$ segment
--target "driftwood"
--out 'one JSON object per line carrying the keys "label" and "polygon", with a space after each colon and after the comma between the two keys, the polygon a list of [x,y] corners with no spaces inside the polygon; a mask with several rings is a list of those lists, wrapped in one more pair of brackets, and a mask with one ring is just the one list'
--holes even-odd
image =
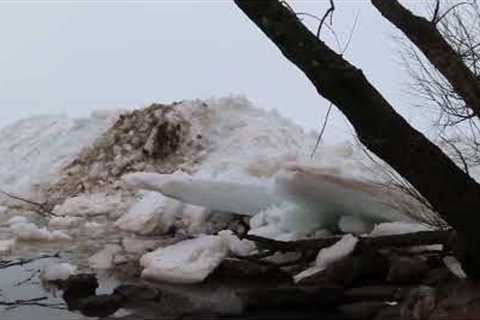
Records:
{"label": "driftwood", "polygon": [[[372,248],[395,247],[421,246],[426,245],[441,244],[450,246],[455,236],[454,230],[440,230],[438,231],[424,231],[404,234],[373,237],[359,237],[359,241],[357,245],[357,250]],[[331,246],[340,240],[342,236],[338,236],[316,239],[300,240],[287,242],[275,240],[258,236],[245,234],[240,236],[242,239],[246,239],[254,242],[260,247],[268,251],[281,252],[302,252],[312,250],[319,250]],[[264,256],[269,256],[261,253],[257,258]]]}

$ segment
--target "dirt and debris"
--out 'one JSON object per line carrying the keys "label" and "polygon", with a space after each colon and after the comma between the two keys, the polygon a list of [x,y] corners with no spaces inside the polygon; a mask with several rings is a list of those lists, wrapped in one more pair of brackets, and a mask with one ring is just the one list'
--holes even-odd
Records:
{"label": "dirt and debris", "polygon": [[133,193],[118,180],[121,176],[129,172],[138,171],[170,173],[176,170],[189,159],[194,158],[190,154],[200,152],[205,146],[201,136],[191,131],[191,124],[176,107],[180,103],[175,103],[171,105],[153,104],[146,108],[121,114],[114,125],[95,141],[93,145],[84,149],[75,160],[65,167],[60,178],[40,192],[48,198],[48,202],[51,208],[69,198],[84,193],[106,192],[108,193],[125,192],[128,197]]}

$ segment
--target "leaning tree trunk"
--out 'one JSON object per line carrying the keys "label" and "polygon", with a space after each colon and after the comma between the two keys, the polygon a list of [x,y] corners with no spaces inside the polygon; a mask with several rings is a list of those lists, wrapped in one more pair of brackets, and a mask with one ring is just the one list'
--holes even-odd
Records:
{"label": "leaning tree trunk", "polygon": [[459,168],[439,148],[406,122],[366,78],[362,72],[333,51],[306,28],[293,12],[277,0],[234,0],[237,5],[273,42],[289,60],[299,67],[310,80],[320,94],[332,102],[343,112],[355,129],[360,140],[367,148],[385,161],[412,184],[431,204],[441,215],[463,237],[464,249],[460,258],[466,272],[471,276],[480,277],[480,232],[476,231],[480,224],[480,186]]}
{"label": "leaning tree trunk", "polygon": [[480,84],[475,75],[464,63],[461,57],[448,43],[443,37],[436,27],[436,21],[429,21],[422,17],[417,16],[404,7],[396,0],[371,0],[372,3],[383,16],[403,32],[423,53],[427,58],[441,73],[449,82],[457,94],[461,95],[467,106],[475,116],[480,117]]}

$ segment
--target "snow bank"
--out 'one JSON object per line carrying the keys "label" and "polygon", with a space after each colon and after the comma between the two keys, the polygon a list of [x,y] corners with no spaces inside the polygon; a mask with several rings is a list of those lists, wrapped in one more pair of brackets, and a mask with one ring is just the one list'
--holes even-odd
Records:
{"label": "snow bank", "polygon": [[92,144],[96,138],[112,125],[116,118],[116,113],[92,113],[91,117],[74,119],[63,116],[38,116],[17,122],[0,130],[0,154],[7,155],[0,158],[0,185],[8,186],[7,191],[26,196],[34,185],[51,182],[59,175],[60,169],[73,160],[82,149]]}
{"label": "snow bank", "polygon": [[172,283],[198,283],[203,281],[223,260],[227,256],[229,248],[221,236],[202,236],[195,239],[183,241],[168,247],[158,249],[150,253],[145,254],[140,261],[141,266],[145,268],[142,273],[143,278]]}
{"label": "snow bank", "polygon": [[5,214],[8,210],[8,208],[4,206],[0,206],[0,215]]}
{"label": "snow bank", "polygon": [[315,265],[310,268],[305,270],[298,274],[294,276],[294,281],[299,282],[304,279],[314,274],[326,269],[328,266],[346,257],[351,254],[354,250],[359,239],[351,235],[344,235],[342,239],[333,245],[329,247],[320,250],[317,256],[315,261]]}
{"label": "snow bank", "polygon": [[42,271],[40,275],[40,279],[47,282],[51,281],[64,280],[68,279],[72,275],[76,273],[77,267],[68,263],[59,263],[55,264],[51,264],[46,266]]}
{"label": "snow bank", "polygon": [[63,232],[58,230],[50,231],[46,227],[40,228],[33,223],[29,223],[19,222],[21,223],[16,223],[10,226],[10,231],[15,235],[18,240],[27,241],[58,241],[73,240],[70,236]]}

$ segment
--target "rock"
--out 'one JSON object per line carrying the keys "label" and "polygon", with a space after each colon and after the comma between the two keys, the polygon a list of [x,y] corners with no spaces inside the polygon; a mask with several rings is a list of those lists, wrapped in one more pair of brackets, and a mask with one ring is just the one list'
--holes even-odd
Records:
{"label": "rock", "polygon": [[364,282],[383,280],[388,270],[388,260],[381,254],[371,251],[373,252],[365,252],[357,256],[349,256],[328,266],[327,269],[321,271],[301,280],[298,284],[307,285],[326,285],[324,284],[336,285],[344,287],[349,287],[358,281]]}
{"label": "rock", "polygon": [[386,285],[382,286],[368,286],[352,288],[344,292],[346,301],[350,302],[369,301],[391,301],[395,300],[399,293],[402,289],[396,286]]}
{"label": "rock", "polygon": [[459,281],[457,281],[445,284],[437,289],[435,290],[437,303],[434,310],[430,315],[430,319],[434,320],[449,319],[480,319],[480,304],[477,302],[480,301],[480,282],[478,281],[469,280]]}
{"label": "rock", "polygon": [[121,285],[114,290],[114,294],[118,294],[123,296],[126,300],[131,301],[155,301],[161,299],[161,292],[157,289],[145,286],[135,285]]}
{"label": "rock", "polygon": [[391,283],[400,284],[414,284],[420,282],[425,276],[429,269],[426,263],[421,259],[413,257],[398,257],[392,263],[387,276],[387,282]]}
{"label": "rock", "polygon": [[398,306],[391,306],[381,309],[373,319],[376,320],[402,320],[401,316],[400,307],[400,306],[396,305]]}
{"label": "rock", "polygon": [[343,298],[343,289],[339,287],[328,286],[322,287],[297,287],[287,287],[271,288],[253,289],[243,292],[239,292],[239,295],[243,297],[244,307],[247,310],[258,309],[279,308],[286,309],[290,308],[307,307],[313,305],[317,307],[331,307],[340,303]]}
{"label": "rock", "polygon": [[290,275],[273,266],[263,265],[245,260],[243,260],[232,258],[225,258],[222,262],[208,278],[215,279],[221,278],[224,279],[256,279],[266,281],[274,281],[278,282],[280,280],[291,281]]}
{"label": "rock", "polygon": [[381,310],[389,307],[385,302],[373,301],[367,302],[358,302],[339,306],[338,309],[341,313],[344,319],[355,320],[370,320],[376,316]]}
{"label": "rock", "polygon": [[405,301],[401,307],[401,315],[402,319],[420,320],[429,319],[430,316],[435,307],[436,299],[436,293],[434,288],[426,286],[421,286],[411,290],[407,295]]}
{"label": "rock", "polygon": [[99,317],[101,318],[106,317],[114,313],[126,303],[122,295],[111,294],[113,295],[95,295],[87,297],[81,300],[79,304],[78,309],[84,315],[90,317]]}
{"label": "rock", "polygon": [[436,268],[432,270],[428,271],[428,272],[422,282],[424,285],[431,286],[436,286],[444,283],[449,282],[456,280],[456,278],[447,268],[443,267],[439,268]]}
{"label": "rock", "polygon": [[85,273],[79,274],[69,276],[66,280],[57,280],[53,282],[57,286],[64,290],[71,290],[79,292],[84,292],[88,294],[94,294],[99,285],[95,274],[90,274]]}

